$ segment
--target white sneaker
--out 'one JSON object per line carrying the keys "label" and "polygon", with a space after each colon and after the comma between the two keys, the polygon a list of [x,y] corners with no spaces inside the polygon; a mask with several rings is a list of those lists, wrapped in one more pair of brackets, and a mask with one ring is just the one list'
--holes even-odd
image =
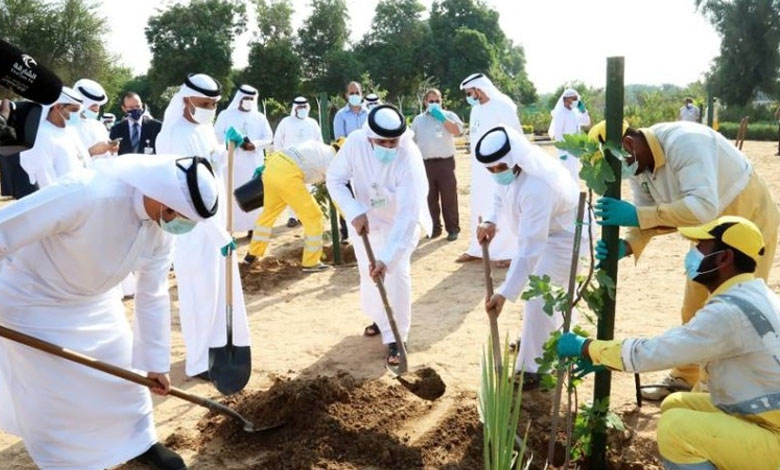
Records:
{"label": "white sneaker", "polygon": [[650,385],[642,387],[641,394],[643,398],[649,401],[661,401],[672,393],[680,391],[691,391],[692,387],[687,382],[681,378],[672,376],[667,374],[662,381],[657,384]]}
{"label": "white sneaker", "polygon": [[319,263],[319,264],[313,266],[305,267],[302,268],[302,271],[306,273],[320,272],[323,271],[330,269],[329,265],[323,263]]}

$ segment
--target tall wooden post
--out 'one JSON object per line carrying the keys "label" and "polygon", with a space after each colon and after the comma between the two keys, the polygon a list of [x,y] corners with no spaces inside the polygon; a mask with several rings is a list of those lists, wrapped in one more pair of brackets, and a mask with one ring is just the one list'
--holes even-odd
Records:
{"label": "tall wooden post", "polygon": [[[624,57],[609,57],[607,63],[606,110],[607,142],[619,148],[622,140],[622,128],[624,108]],[[597,424],[592,435],[591,470],[606,470],[606,414],[596,416]],[[609,256],[605,264],[606,272],[611,279],[617,281],[618,261],[619,226],[602,226],[602,239],[608,246]],[[602,294],[604,307],[597,325],[597,338],[601,340],[612,340],[614,335],[615,301],[606,291]],[[594,403],[605,401],[608,405],[611,389],[611,371],[598,372],[595,378]],[[606,157],[617,178],[615,182],[608,184],[604,196],[621,199],[621,162],[607,150]]]}
{"label": "tall wooden post", "polygon": [[[330,220],[331,226],[331,235],[333,259],[334,264],[338,265],[342,264],[339,224],[339,218],[335,206],[328,195]],[[320,93],[318,98],[319,104],[319,118],[322,137],[324,142],[328,143],[332,140],[331,133],[331,124],[329,110],[329,101],[327,93]]]}

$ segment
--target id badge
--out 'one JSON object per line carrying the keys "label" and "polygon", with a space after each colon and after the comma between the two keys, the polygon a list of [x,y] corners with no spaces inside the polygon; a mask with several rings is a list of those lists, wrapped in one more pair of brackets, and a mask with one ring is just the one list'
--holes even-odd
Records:
{"label": "id badge", "polygon": [[388,207],[388,199],[386,195],[381,193],[378,187],[375,183],[372,187],[372,193],[369,201],[372,209],[382,209]]}

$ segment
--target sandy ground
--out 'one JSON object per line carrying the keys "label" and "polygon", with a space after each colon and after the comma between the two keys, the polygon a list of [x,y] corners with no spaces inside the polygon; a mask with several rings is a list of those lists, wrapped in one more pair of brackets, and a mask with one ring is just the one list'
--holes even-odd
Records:
{"label": "sandy ground", "polygon": [[[253,337],[253,374],[248,390],[265,390],[278,377],[295,378],[347,371],[355,377],[391,381],[384,368],[385,349],[377,339],[364,338],[361,331],[369,321],[359,311],[357,269],[353,264],[317,274],[270,278],[264,289],[263,273],[255,273],[256,293],[245,296]],[[411,367],[427,365],[439,372],[448,387],[446,397],[476,389],[479,379],[479,361],[488,334],[487,321],[482,305],[484,289],[481,263],[457,264],[453,261],[467,247],[469,175],[468,157],[462,154],[457,157],[462,235],[456,242],[422,239],[413,259],[413,323],[409,343]],[[616,326],[616,337],[654,335],[678,323],[684,276],[682,265],[687,243],[676,234],[659,238],[651,243],[638,265],[626,260],[620,264]],[[173,398],[155,398],[155,415],[160,438],[164,439],[175,432],[194,432],[195,425],[205,414],[205,410]],[[219,398],[215,388],[201,381],[188,379],[184,374],[184,349],[177,316],[174,312],[172,381],[175,385],[193,393]],[[774,167],[778,162],[774,143],[746,142],[744,149],[775,194],[780,194],[780,180]],[[0,467],[6,470],[29,470],[35,468],[18,438],[0,432]],[[613,373],[612,396],[613,407],[630,408],[635,398],[633,375]],[[302,246],[301,229],[276,228],[271,254],[289,259],[292,249]],[[499,321],[501,334],[518,335],[523,319],[522,304],[509,304]],[[636,423],[642,435],[652,438],[659,412],[654,404],[646,404],[636,416]],[[193,451],[185,448],[183,454],[193,470],[215,470],[220,467],[198,463]],[[585,400],[589,399],[592,391],[592,377],[581,386]],[[775,268],[769,284],[777,291],[779,279]],[[645,382],[660,379],[662,372],[642,376]],[[429,419],[419,421],[419,433],[432,424]],[[496,270],[496,281],[503,278],[506,270]],[[123,470],[140,468],[129,464]]]}

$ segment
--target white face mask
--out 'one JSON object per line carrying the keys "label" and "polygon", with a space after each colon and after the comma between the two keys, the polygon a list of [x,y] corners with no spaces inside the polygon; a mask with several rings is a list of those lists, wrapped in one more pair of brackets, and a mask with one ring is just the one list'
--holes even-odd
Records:
{"label": "white face mask", "polygon": [[300,109],[296,109],[295,113],[297,118],[302,119],[308,118],[309,110],[308,108],[298,108]]}
{"label": "white face mask", "polygon": [[213,121],[216,113],[216,109],[208,109],[196,107],[193,111],[192,116],[195,121],[200,124],[211,124]]}
{"label": "white face mask", "polygon": [[578,100],[573,100],[571,103],[570,109],[576,109],[578,105]]}
{"label": "white face mask", "polygon": [[252,108],[251,103],[252,100],[241,100],[239,104],[239,107],[241,110],[249,112]]}

